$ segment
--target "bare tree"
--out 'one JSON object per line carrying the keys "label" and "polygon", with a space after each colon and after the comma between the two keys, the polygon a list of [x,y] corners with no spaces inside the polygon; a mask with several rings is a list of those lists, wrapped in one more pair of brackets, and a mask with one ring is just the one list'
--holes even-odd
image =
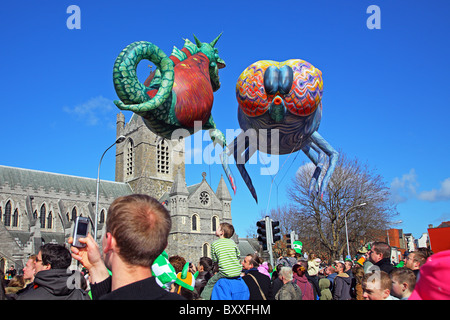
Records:
{"label": "bare tree", "polygon": [[374,233],[378,230],[386,229],[389,223],[398,213],[394,204],[389,201],[390,195],[389,190],[382,177],[369,168],[367,164],[362,164],[356,159],[349,159],[346,155],[341,153],[340,158],[323,199],[308,194],[309,190],[309,183],[314,170],[313,166],[309,164],[300,167],[287,190],[288,196],[293,202],[288,214],[291,218],[294,211],[296,218],[291,221],[296,223],[295,229],[303,240],[303,246],[317,253],[325,253],[326,258],[333,260],[338,258],[346,252],[345,216],[347,220],[348,232],[351,253],[355,254],[357,249],[361,244],[373,239]]}

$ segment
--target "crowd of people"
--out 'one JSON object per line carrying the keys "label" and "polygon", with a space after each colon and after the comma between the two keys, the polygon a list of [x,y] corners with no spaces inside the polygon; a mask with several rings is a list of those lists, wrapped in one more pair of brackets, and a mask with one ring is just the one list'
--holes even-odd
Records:
{"label": "crowd of people", "polygon": [[[171,226],[170,214],[158,201],[148,196],[137,194],[118,198],[111,204],[106,222],[106,228],[101,250],[90,234],[79,241],[86,246],[82,248],[71,246],[73,239],[69,239],[68,246],[59,244],[44,244],[37,254],[30,256],[20,275],[12,268],[1,279],[9,278],[7,282],[1,281],[0,299],[23,300],[143,300],[372,300],[437,300],[450,299],[449,281],[450,271],[450,250],[434,254],[429,250],[422,248],[410,253],[406,252],[401,262],[395,265],[391,261],[391,248],[386,242],[375,242],[359,250],[357,257],[327,264],[313,253],[302,255],[289,248],[286,255],[277,259],[273,266],[256,253],[248,254],[242,259],[237,245],[232,239],[234,228],[230,223],[221,223],[216,230],[217,240],[211,244],[211,257],[203,257],[194,263],[187,262],[185,258],[178,255],[169,257],[165,251]],[[71,268],[73,258],[82,266],[81,270]]]}

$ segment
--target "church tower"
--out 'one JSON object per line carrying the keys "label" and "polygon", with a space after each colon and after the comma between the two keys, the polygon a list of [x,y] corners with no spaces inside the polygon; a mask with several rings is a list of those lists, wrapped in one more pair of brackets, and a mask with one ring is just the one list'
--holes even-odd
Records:
{"label": "church tower", "polygon": [[134,193],[142,193],[150,195],[159,200],[163,194],[170,190],[179,171],[184,181],[185,175],[184,152],[184,139],[172,140],[164,139],[149,130],[140,116],[133,114],[129,122],[125,124],[125,116],[121,113],[117,114],[116,129],[116,136],[124,135],[126,139],[122,144],[116,144],[116,157],[115,180],[118,182],[125,182],[130,185]]}

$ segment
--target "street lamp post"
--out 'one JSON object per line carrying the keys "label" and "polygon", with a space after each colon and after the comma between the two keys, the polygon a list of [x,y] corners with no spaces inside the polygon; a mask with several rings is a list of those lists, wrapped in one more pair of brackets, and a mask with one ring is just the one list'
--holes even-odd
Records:
{"label": "street lamp post", "polygon": [[94,234],[94,238],[96,242],[97,240],[98,218],[98,214],[99,196],[100,175],[100,168],[102,160],[107,151],[115,145],[119,143],[122,143],[126,138],[122,135],[117,138],[115,142],[104,151],[100,159],[100,161],[98,167],[98,173],[96,185],[96,200],[95,213]]}
{"label": "street lamp post", "polygon": [[347,226],[347,216],[350,212],[358,207],[364,206],[368,203],[361,203],[363,204],[356,205],[348,209],[346,213],[345,214],[344,218],[345,222],[346,235],[347,249],[347,253],[351,260],[351,257],[349,247],[348,229]]}

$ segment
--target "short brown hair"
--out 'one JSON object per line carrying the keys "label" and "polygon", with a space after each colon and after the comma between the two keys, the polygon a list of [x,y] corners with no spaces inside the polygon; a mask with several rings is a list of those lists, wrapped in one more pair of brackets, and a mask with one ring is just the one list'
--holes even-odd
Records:
{"label": "short brown hair", "polygon": [[222,222],[221,224],[220,222],[220,227],[224,233],[224,237],[227,238],[231,238],[234,234],[235,231],[233,225],[229,224],[231,223]]}
{"label": "short brown hair", "polygon": [[413,255],[413,261],[418,262],[420,267],[421,266],[427,261],[427,259],[426,254],[422,251],[415,251],[411,253],[415,255]]}
{"label": "short brown hair", "polygon": [[167,245],[168,237],[171,227],[171,220],[169,212],[155,199],[147,195],[139,194],[133,194],[115,199],[109,208],[106,223],[106,231],[111,233],[116,240],[117,246],[119,249],[119,256],[126,262],[132,265],[150,267],[155,259],[161,254]]}
{"label": "short brown hair", "polygon": [[387,258],[390,259],[391,254],[391,250],[390,245],[384,242],[374,242],[372,246],[372,250],[379,254],[381,253],[383,256],[383,258]]}
{"label": "short brown hair", "polygon": [[416,283],[416,277],[414,273],[411,269],[404,267],[400,267],[402,268],[394,268],[389,274],[391,279],[395,278],[398,282],[403,283],[407,283],[411,292],[413,291]]}
{"label": "short brown hair", "polygon": [[367,286],[367,282],[371,282],[374,283],[378,280],[379,286],[380,284],[380,289],[384,290],[388,289],[390,292],[392,285],[392,281],[388,273],[378,270],[379,271],[369,272],[367,273],[363,276],[362,283],[363,288]]}

